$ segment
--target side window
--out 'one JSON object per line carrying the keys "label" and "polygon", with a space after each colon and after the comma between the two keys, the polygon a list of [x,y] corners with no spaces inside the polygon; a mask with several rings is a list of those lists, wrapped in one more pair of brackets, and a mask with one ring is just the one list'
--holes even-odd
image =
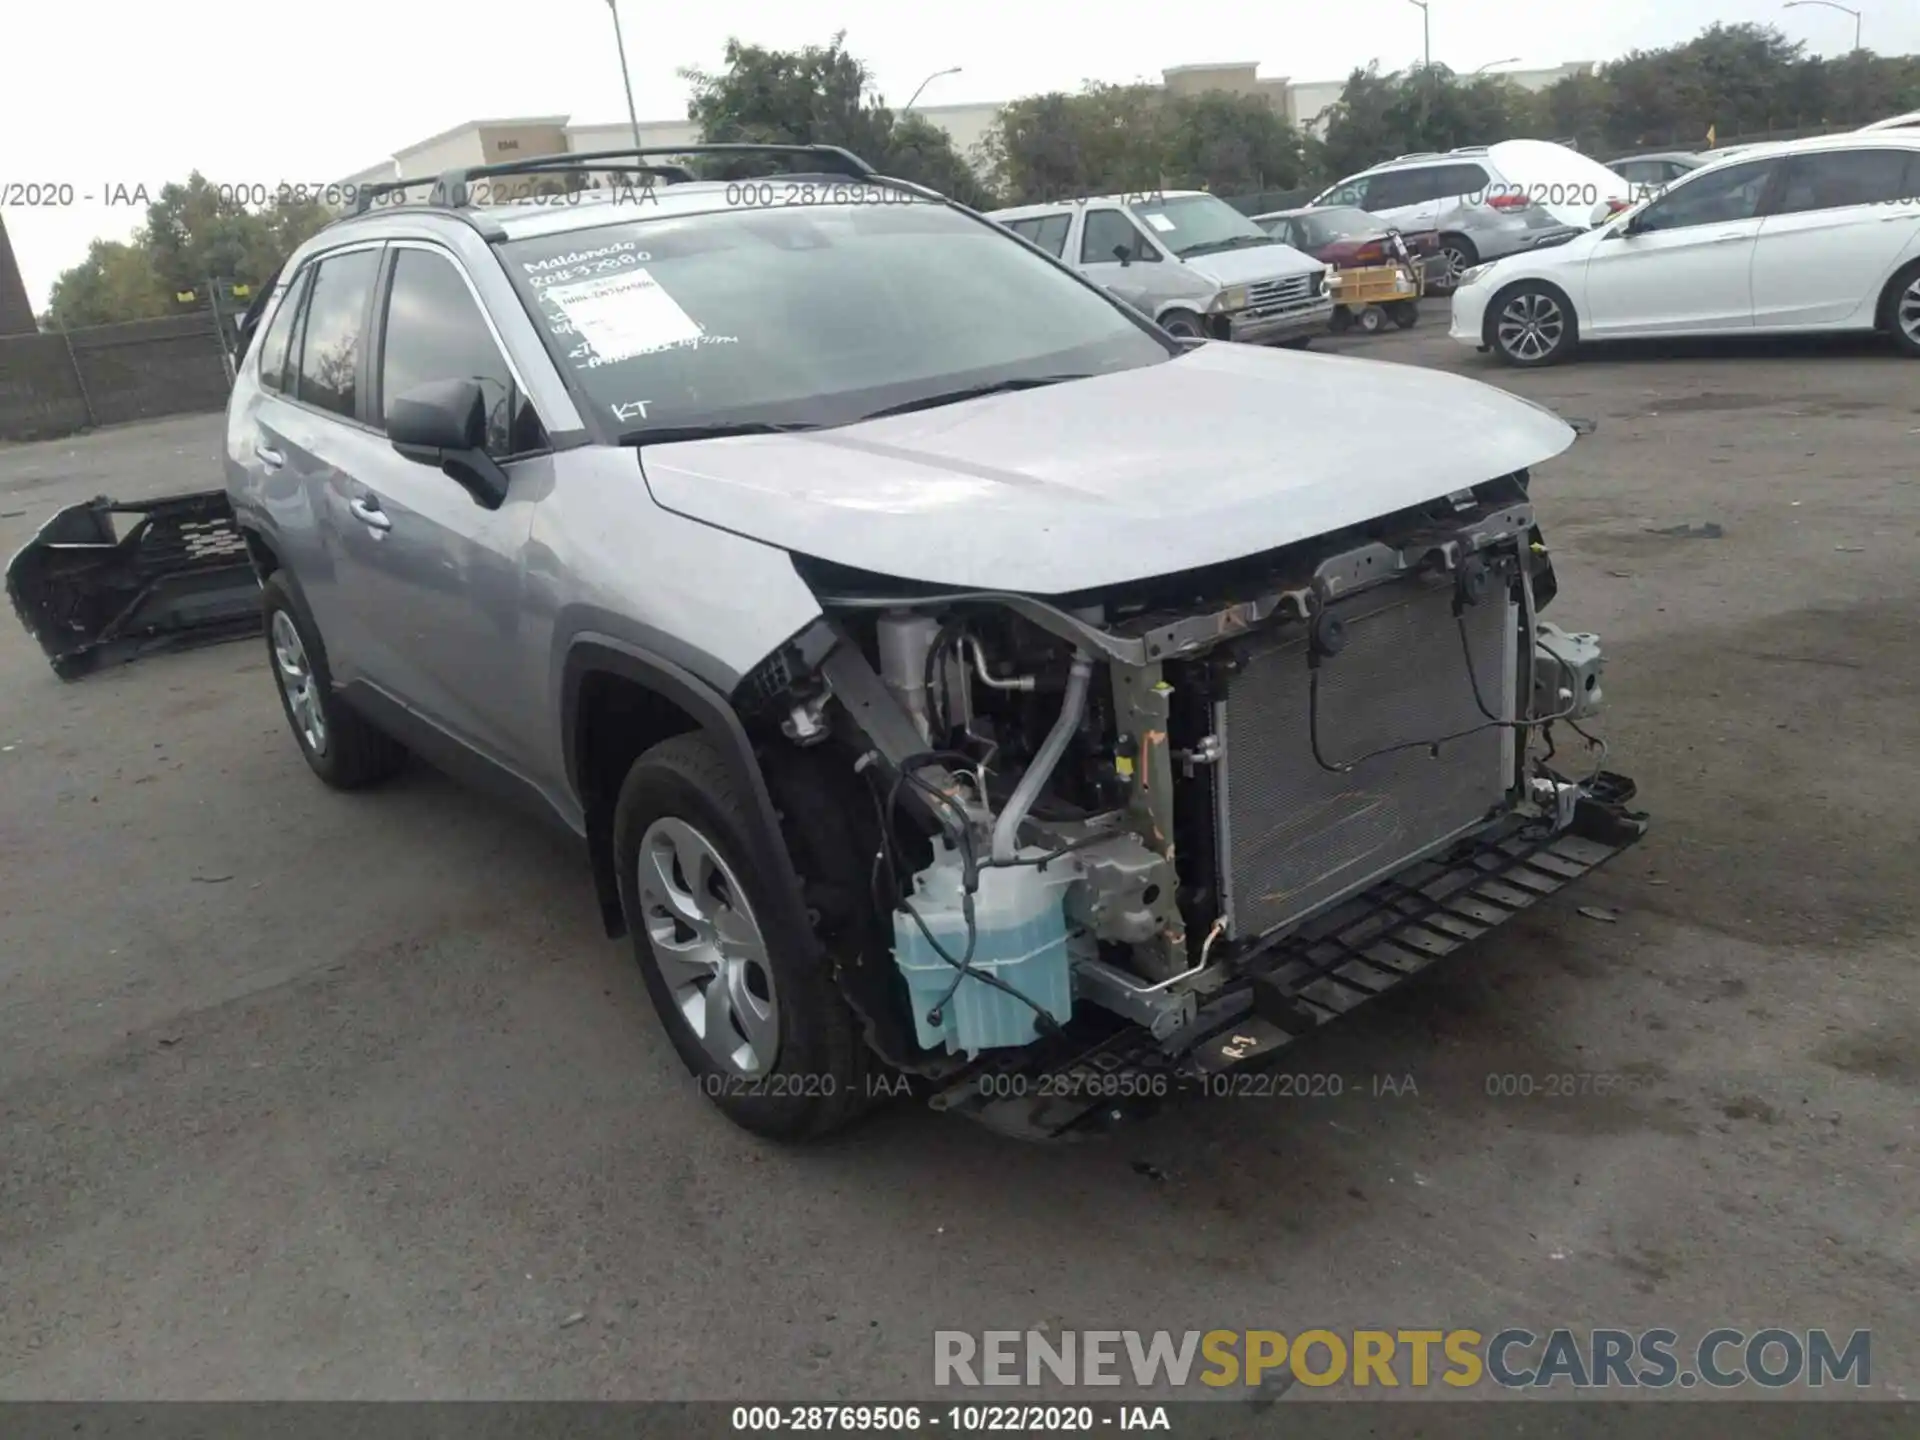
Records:
{"label": "side window", "polygon": [[379,249],[363,249],[321,260],[311,283],[297,367],[297,399],[348,418],[356,417],[358,377],[367,308],[380,259]]}
{"label": "side window", "polygon": [[1116,257],[1116,249],[1125,248],[1134,260],[1159,259],[1158,253],[1152,249],[1124,213],[1113,209],[1088,210],[1086,215],[1081,254],[1081,263],[1112,262]]}
{"label": "side window", "polygon": [[[1479,164],[1463,163],[1437,167],[1427,172],[1432,182],[1432,195],[1420,195],[1420,199],[1464,196],[1484,199],[1493,187],[1487,171]],[[1492,193],[1502,193],[1498,188]]]}
{"label": "side window", "polygon": [[1860,149],[1796,156],[1788,164],[1781,199],[1774,213],[1800,213],[1884,202],[1896,202],[1913,196],[1905,183],[1911,151],[1887,149],[1874,150]]}
{"label": "side window", "polygon": [[488,414],[487,452],[499,459],[545,447],[545,440],[530,404],[520,395],[504,358],[462,274],[449,257],[424,249],[397,247],[383,333],[379,388],[382,424],[392,403],[417,387],[437,381],[469,379],[479,381]]}
{"label": "side window", "polygon": [[1040,218],[1037,222],[1037,232],[1031,237],[1038,246],[1059,259],[1063,254],[1071,223],[1071,216],[1067,214],[1056,214]]}
{"label": "side window", "polygon": [[1040,222],[1037,217],[1033,218],[1011,220],[1004,222],[1007,229],[1024,239],[1033,242],[1037,240]]}
{"label": "side window", "polygon": [[1778,163],[1770,159],[1729,166],[1694,178],[1647,206],[1633,227],[1636,232],[1661,231],[1754,218]]}
{"label": "side window", "polygon": [[259,359],[259,378],[262,388],[281,393],[287,388],[290,342],[312,272],[312,267],[307,267],[294,277],[260,344]]}
{"label": "side window", "polygon": [[1420,169],[1384,172],[1373,177],[1369,189],[1369,198],[1363,209],[1386,210],[1419,203],[1434,197],[1438,193],[1434,187],[1436,172],[1432,167]]}
{"label": "side window", "polygon": [[[1325,206],[1351,206],[1367,209],[1370,194],[1374,193],[1375,182],[1381,177],[1375,176],[1362,176],[1342,184],[1314,203]],[[1377,193],[1373,202],[1378,204]]]}

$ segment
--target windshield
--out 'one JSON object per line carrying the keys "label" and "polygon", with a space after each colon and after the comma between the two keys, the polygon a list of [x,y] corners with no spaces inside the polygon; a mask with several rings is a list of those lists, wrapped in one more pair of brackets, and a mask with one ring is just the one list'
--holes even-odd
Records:
{"label": "windshield", "polygon": [[1385,222],[1370,213],[1355,207],[1330,207],[1323,209],[1311,210],[1298,217],[1312,244],[1321,245],[1347,240],[1371,238],[1384,234],[1388,227]]}
{"label": "windshield", "polygon": [[510,242],[501,248],[509,273],[545,334],[556,361],[604,427],[628,439],[652,429],[685,432],[705,427],[837,425],[960,391],[1129,369],[1168,360],[1176,352],[1111,301],[1003,231],[946,206],[887,195],[893,203],[752,207],[640,220]]}
{"label": "windshield", "polygon": [[1279,243],[1241,213],[1214,195],[1162,197],[1132,203],[1129,208],[1153,231],[1160,242],[1180,258],[1255,245],[1271,245]]}

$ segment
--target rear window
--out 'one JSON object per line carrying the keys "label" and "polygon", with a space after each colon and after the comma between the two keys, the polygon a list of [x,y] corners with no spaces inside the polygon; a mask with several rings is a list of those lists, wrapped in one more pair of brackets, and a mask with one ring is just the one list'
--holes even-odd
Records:
{"label": "rear window", "polygon": [[888,203],[792,205],[640,219],[509,242],[501,248],[508,272],[585,407],[617,434],[638,435],[650,428],[754,423],[840,425],[879,409],[979,384],[1050,375],[1104,373],[1167,360],[1172,352],[1103,292],[1044,260],[1002,230],[941,204],[897,200]]}

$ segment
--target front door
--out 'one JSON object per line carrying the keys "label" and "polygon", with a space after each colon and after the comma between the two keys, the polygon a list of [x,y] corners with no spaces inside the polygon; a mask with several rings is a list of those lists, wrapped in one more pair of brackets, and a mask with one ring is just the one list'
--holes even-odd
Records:
{"label": "front door", "polygon": [[[1111,206],[1089,207],[1083,214],[1078,266],[1088,277],[1150,316],[1156,313],[1156,282],[1164,262],[1157,247],[1149,240],[1125,211]],[[1122,250],[1129,256],[1124,264],[1116,256]]]}
{"label": "front door", "polygon": [[526,550],[535,504],[552,484],[552,464],[542,432],[457,261],[449,252],[422,242],[394,242],[382,283],[379,359],[373,390],[375,423],[382,428],[393,400],[428,382],[478,379],[490,408],[487,449],[511,477],[506,500],[490,510],[442,468],[403,457],[386,443],[379,464],[351,478],[343,523],[350,592],[364,627],[386,637],[389,668],[373,679],[390,695],[478,754],[524,775],[539,722],[536,694],[520,670],[528,612],[524,597]]}
{"label": "front door", "polygon": [[1777,175],[1777,162],[1769,158],[1697,174],[1646,207],[1630,225],[1618,225],[1592,248],[1586,277],[1588,309],[1584,332],[1590,336],[1721,332],[1749,329],[1753,322],[1752,264],[1765,200]]}

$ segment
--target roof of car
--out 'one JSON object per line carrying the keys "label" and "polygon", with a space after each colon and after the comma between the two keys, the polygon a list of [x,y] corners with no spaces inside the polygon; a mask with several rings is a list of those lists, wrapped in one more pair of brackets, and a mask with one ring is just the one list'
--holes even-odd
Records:
{"label": "roof of car", "polygon": [[1707,152],[1700,158],[1708,165],[1731,159],[1751,160],[1781,155],[1869,148],[1920,148],[1920,128],[1910,130],[1892,129],[1876,131],[1857,131],[1787,140],[1757,143]]}
{"label": "roof of car", "polygon": [[1151,200],[1166,200],[1204,195],[1211,192],[1196,190],[1169,190],[1156,188],[1150,191],[1071,197],[991,210],[982,213],[995,220],[1028,218],[1066,211],[1095,204],[1112,204],[1121,205]]}
{"label": "roof of car", "polygon": [[1671,151],[1643,153],[1624,155],[1604,162],[1609,168],[1625,163],[1651,161],[1668,161],[1695,164],[1703,163],[1706,158],[1697,152],[1675,150]]}
{"label": "roof of car", "polygon": [[[593,228],[601,225],[730,210],[782,208],[792,204],[862,204],[878,193],[918,190],[883,176],[864,181],[836,175],[783,175],[762,180],[612,184],[570,193],[480,205],[454,206],[430,203],[389,203],[338,220],[323,233],[357,231],[383,221],[405,221],[431,226],[464,225],[495,239],[515,240]],[[929,191],[913,195],[917,203],[947,203]],[[794,187],[795,198],[788,197],[788,187]]]}

